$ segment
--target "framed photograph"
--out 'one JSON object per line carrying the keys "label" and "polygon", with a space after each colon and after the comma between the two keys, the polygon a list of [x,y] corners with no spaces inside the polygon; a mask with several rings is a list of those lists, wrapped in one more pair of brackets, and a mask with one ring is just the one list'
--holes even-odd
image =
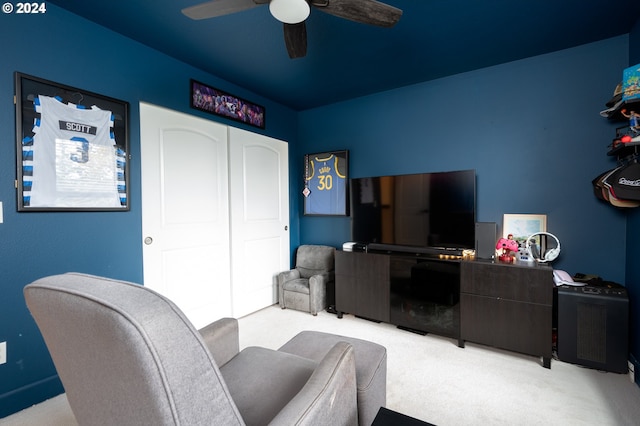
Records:
{"label": "framed photograph", "polygon": [[304,155],[304,215],[345,216],[349,216],[348,181],[348,150],[343,150]]}
{"label": "framed photograph", "polygon": [[84,90],[16,72],[15,77],[17,189],[18,211],[129,211],[129,180],[128,103]]}
{"label": "framed photograph", "polygon": [[255,104],[192,79],[190,81],[190,106],[195,109],[234,120],[240,122],[264,129],[265,127],[265,107]]}
{"label": "framed photograph", "polygon": [[[503,238],[508,238],[509,234],[513,235],[513,239],[517,241],[523,247],[530,235],[540,232],[546,232],[547,220],[546,215],[530,214],[504,214],[503,219]],[[539,235],[534,238],[539,239]],[[537,241],[535,242],[538,244],[541,242]]]}

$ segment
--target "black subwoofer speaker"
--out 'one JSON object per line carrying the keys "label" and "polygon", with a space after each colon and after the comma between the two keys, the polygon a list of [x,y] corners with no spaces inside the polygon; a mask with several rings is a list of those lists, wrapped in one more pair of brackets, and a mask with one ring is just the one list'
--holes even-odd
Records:
{"label": "black subwoofer speaker", "polygon": [[560,286],[558,290],[558,358],[563,361],[611,372],[622,373],[627,373],[628,343],[628,298],[626,289],[588,286],[582,287]]}

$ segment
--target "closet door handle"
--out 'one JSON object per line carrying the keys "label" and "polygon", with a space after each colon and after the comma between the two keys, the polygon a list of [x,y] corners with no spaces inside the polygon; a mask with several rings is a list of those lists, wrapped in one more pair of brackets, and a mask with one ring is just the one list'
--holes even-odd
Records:
{"label": "closet door handle", "polygon": [[147,245],[151,245],[153,243],[153,239],[150,237],[146,237],[144,240],[144,244]]}

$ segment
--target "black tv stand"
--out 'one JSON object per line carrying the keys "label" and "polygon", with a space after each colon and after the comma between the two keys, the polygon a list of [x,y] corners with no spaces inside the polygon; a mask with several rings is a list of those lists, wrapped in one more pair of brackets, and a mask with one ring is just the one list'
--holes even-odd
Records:
{"label": "black tv stand", "polygon": [[433,334],[456,339],[459,347],[463,348],[467,341],[540,357],[544,367],[549,368],[551,361],[551,344],[553,283],[552,268],[548,266],[509,264],[479,260],[456,260],[420,257],[407,253],[382,253],[337,251],[335,257],[336,307],[339,319],[344,312],[370,320],[392,324],[401,329],[422,334]]}
{"label": "black tv stand", "polygon": [[463,249],[459,248],[435,247],[423,247],[377,243],[371,243],[366,246],[367,247],[366,251],[372,253],[396,254],[403,255],[425,256],[436,257],[443,255],[458,256],[462,256]]}

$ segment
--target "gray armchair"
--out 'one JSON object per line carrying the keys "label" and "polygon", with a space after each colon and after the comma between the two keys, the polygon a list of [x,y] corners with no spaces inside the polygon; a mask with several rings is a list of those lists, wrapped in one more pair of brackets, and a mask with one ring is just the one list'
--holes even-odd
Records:
{"label": "gray armchair", "polygon": [[295,269],[283,272],[278,275],[278,282],[279,302],[282,309],[289,308],[309,312],[314,315],[326,308],[328,303],[333,305],[335,296],[334,269],[335,248],[321,245],[302,245],[297,249]]}
{"label": "gray armchair", "polygon": [[149,289],[139,285],[81,274],[65,274],[40,279],[26,286],[24,292],[27,305],[41,331],[66,392],[69,403],[79,425],[303,425],[357,425],[355,364],[352,345],[338,342],[320,362],[264,348],[252,347],[239,351],[237,322],[233,319],[220,320],[198,331],[172,302]]}

